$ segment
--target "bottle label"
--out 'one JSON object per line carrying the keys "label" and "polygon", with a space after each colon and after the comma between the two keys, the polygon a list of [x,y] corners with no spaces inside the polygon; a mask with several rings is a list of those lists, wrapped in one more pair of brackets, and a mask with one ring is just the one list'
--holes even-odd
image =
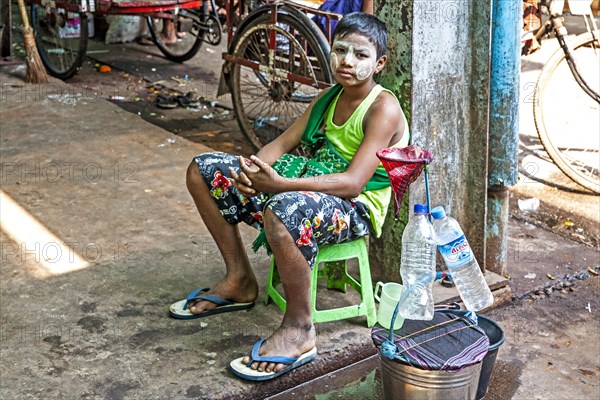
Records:
{"label": "bottle label", "polygon": [[463,235],[453,241],[439,246],[440,251],[448,269],[456,268],[466,264],[472,260],[473,256],[470,246],[464,235]]}

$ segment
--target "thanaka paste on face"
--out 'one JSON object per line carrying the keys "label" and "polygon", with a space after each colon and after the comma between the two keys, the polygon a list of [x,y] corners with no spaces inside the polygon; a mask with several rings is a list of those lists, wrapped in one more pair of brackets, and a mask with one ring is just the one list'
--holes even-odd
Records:
{"label": "thanaka paste on face", "polygon": [[[374,57],[369,50],[369,55],[367,59],[359,59],[355,53],[355,46],[353,43],[341,40],[335,40],[333,44],[331,53],[330,54],[330,64],[333,75],[335,74],[340,64],[340,58],[349,66],[355,69],[357,79],[362,81],[370,77],[374,72],[376,65],[375,57]],[[345,54],[339,56],[335,51],[339,49],[345,49]]]}

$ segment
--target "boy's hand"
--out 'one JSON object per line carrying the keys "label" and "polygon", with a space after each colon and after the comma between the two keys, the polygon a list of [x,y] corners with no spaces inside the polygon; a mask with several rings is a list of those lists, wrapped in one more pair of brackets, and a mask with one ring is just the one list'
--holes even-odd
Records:
{"label": "boy's hand", "polygon": [[[235,188],[243,195],[247,197],[251,197],[257,194],[255,190],[251,187],[252,183],[245,173],[241,171],[239,175],[234,168],[230,167],[230,172],[232,179],[232,183]],[[253,165],[251,161],[239,155],[239,160],[240,166],[246,166]],[[258,167],[252,167],[257,170],[258,170]]]}
{"label": "boy's hand", "polygon": [[239,159],[241,172],[238,174],[231,168],[232,177],[234,180],[234,186],[245,195],[255,195],[259,192],[268,193],[277,193],[281,191],[284,180],[277,172],[266,163],[255,156],[250,157],[251,163],[247,163],[245,159],[240,156]]}

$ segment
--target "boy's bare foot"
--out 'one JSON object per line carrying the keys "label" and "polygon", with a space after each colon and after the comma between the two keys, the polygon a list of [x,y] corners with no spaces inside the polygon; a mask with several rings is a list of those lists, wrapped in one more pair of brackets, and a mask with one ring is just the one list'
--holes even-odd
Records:
{"label": "boy's bare foot", "polygon": [[164,35],[166,34],[161,35],[161,41],[165,44],[176,44],[178,41],[178,39],[182,39],[186,36],[186,32],[170,32],[169,35]]}
{"label": "boy's bare foot", "polygon": [[[314,348],[316,344],[316,331],[311,321],[306,324],[301,324],[296,322],[284,323],[262,344],[258,355],[265,356],[278,356],[297,357]],[[286,367],[286,364],[281,364],[262,362],[254,362],[250,367],[261,372],[277,372]],[[250,356],[246,356],[242,361],[246,365],[250,360]]]}
{"label": "boy's bare foot", "polygon": [[[240,280],[234,279],[230,279],[226,277],[215,285],[207,292],[201,293],[204,295],[212,295],[224,299],[239,303],[254,302],[258,296],[258,283],[254,277]],[[212,310],[218,306],[210,301],[199,300],[195,302],[191,302],[189,309],[192,314],[199,314],[208,310]]]}
{"label": "boy's bare foot", "polygon": [[143,46],[153,46],[154,44],[154,43],[150,38],[144,37],[142,37],[137,39],[137,43]]}
{"label": "boy's bare foot", "polygon": [[170,36],[161,35],[161,40],[163,44],[167,44],[168,45],[177,43],[177,37],[175,34],[174,36],[168,35]]}

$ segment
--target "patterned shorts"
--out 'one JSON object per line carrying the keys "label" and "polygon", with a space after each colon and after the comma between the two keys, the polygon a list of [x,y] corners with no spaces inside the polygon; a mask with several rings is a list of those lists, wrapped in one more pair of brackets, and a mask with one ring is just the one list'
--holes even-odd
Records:
{"label": "patterned shorts", "polygon": [[229,224],[245,223],[256,228],[263,227],[263,211],[267,208],[276,214],[287,228],[302,254],[312,269],[318,250],[318,245],[348,242],[369,234],[370,220],[368,207],[360,202],[343,199],[339,197],[318,192],[303,191],[299,192],[286,192],[273,195],[261,193],[252,197],[244,197],[231,183],[229,170],[230,166],[239,173],[239,165],[238,158],[229,154],[217,152],[199,154],[194,159],[208,186],[211,195],[215,200],[222,215]]}

